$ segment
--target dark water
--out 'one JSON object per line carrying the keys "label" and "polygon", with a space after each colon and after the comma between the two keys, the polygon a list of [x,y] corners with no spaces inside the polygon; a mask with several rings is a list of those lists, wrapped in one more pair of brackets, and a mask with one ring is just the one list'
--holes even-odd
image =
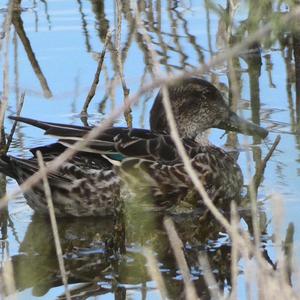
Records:
{"label": "dark water", "polygon": [[[247,183],[270,148],[277,134],[281,134],[282,140],[268,163],[258,194],[265,257],[274,263],[276,246],[272,241],[272,194],[280,195],[283,208],[282,239],[289,223],[294,225],[294,246],[296,250],[300,241],[299,202],[300,147],[299,130],[299,99],[295,96],[300,80],[296,78],[297,35],[288,29],[279,27],[273,34],[271,39],[265,39],[233,61],[238,80],[238,91],[241,99],[236,103],[231,92],[232,82],[229,76],[227,63],[219,64],[204,75],[222,90],[238,113],[270,130],[270,136],[264,141],[237,135],[223,136],[223,132],[217,130],[211,131],[210,140],[217,145],[236,147],[240,150],[239,163],[242,168]],[[9,103],[8,114],[15,113],[20,94],[25,90],[26,94],[22,115],[44,120],[76,124],[82,124],[79,115],[95,73],[99,54],[102,50],[107,30],[117,28],[118,18],[114,1],[21,1],[21,11],[16,12],[11,32],[12,39],[9,50]],[[138,211],[128,215],[125,247],[127,254],[116,256],[111,246],[111,237],[113,233],[113,219],[59,219],[58,224],[70,288],[78,299],[97,297],[103,299],[157,299],[158,293],[155,284],[147,274],[146,260],[142,252],[142,246],[151,246],[155,252],[170,296],[174,298],[184,297],[181,273],[177,269],[163,224],[163,216],[150,216],[145,212]],[[229,12],[226,1],[157,1],[139,1],[140,11],[160,60],[162,71],[177,72],[199,66],[224,49],[227,25],[223,17]],[[64,295],[49,221],[35,216],[22,196],[9,202],[7,217],[2,210],[2,260],[8,252],[12,262],[19,299],[43,298],[50,299]],[[175,217],[175,226],[185,246],[185,254],[193,276],[196,288],[202,299],[210,298],[198,262],[198,253],[206,253],[217,281],[225,294],[229,294],[231,281],[230,266],[231,245],[228,237],[218,223],[209,218],[199,220],[199,216],[188,216]],[[123,1],[121,45],[126,83],[132,95],[150,76],[151,62],[140,34],[136,30],[129,1]],[[274,1],[248,2],[242,4],[229,19],[233,24],[233,41],[239,41],[265,23],[290,9],[287,5]],[[116,60],[112,50],[112,42],[108,47],[97,91],[89,109],[88,123],[92,124],[100,122],[116,107],[123,103],[123,92],[121,86],[117,87],[114,97],[106,97],[106,81],[115,78]],[[29,157],[28,148],[54,141],[37,129],[22,125],[17,128],[10,152],[15,155]],[[132,112],[134,126],[147,128],[149,112],[156,90],[142,97]],[[245,297],[245,277],[243,273],[243,262],[239,263],[240,268],[238,293],[241,300]],[[243,217],[241,222],[245,228],[249,225],[249,207],[247,203],[238,210]],[[7,192],[17,188],[16,182],[7,177]],[[7,5],[0,3],[0,21],[5,18]],[[8,119],[5,126],[8,132],[12,124]],[[117,124],[126,125],[124,118],[120,118]]]}

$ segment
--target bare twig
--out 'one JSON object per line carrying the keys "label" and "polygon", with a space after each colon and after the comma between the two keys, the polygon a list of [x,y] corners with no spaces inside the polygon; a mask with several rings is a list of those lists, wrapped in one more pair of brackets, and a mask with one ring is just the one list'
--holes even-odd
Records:
{"label": "bare twig", "polygon": [[65,268],[63,258],[63,254],[61,246],[60,241],[57,224],[55,214],[50,187],[48,182],[47,175],[44,162],[42,155],[40,151],[37,151],[37,156],[41,174],[43,180],[44,190],[47,201],[49,212],[52,229],[54,238],[55,245],[58,261],[61,274],[65,290],[66,298],[70,300],[71,298],[70,292],[68,288],[67,274]]}
{"label": "bare twig", "polygon": [[279,135],[278,134],[272,146],[269,151],[265,157],[261,162],[258,169],[257,169],[255,174],[252,180],[255,190],[257,190],[257,189],[261,183],[262,179],[267,163],[273,154],[281,139],[281,136]]}
{"label": "bare twig", "polygon": [[14,52],[14,78],[15,92],[17,104],[20,99],[19,98],[19,70],[18,53],[18,40],[16,31],[14,30],[13,38]]}
{"label": "bare twig", "polygon": [[106,52],[108,42],[111,36],[111,32],[107,32],[104,45],[98,63],[96,71],[93,82],[89,91],[82,109],[81,114],[82,117],[86,117],[87,113],[87,110],[90,103],[96,92],[96,89],[99,82],[100,72],[101,74],[102,67]]}
{"label": "bare twig", "polygon": [[6,16],[4,25],[5,43],[4,59],[3,74],[3,93],[0,104],[0,147],[4,147],[6,145],[5,144],[4,121],[5,112],[7,108],[8,103],[9,85],[9,57],[10,35],[10,31],[12,19],[13,14],[14,2],[13,0],[10,0],[8,7],[7,15]]}
{"label": "bare twig", "polygon": [[149,274],[151,277],[156,283],[162,299],[166,299],[168,298],[167,294],[167,290],[161,273],[158,267],[158,263],[153,253],[150,249],[146,248],[144,250],[144,254],[147,260],[147,267]]}
{"label": "bare twig", "polygon": [[194,284],[193,284],[189,269],[189,268],[185,259],[184,253],[183,251],[184,247],[177,233],[173,223],[171,219],[169,218],[165,218],[164,223],[165,228],[167,232],[170,243],[175,256],[178,267],[182,274],[184,282],[185,287],[186,299],[194,299],[192,300],[198,299]]}
{"label": "bare twig", "polygon": [[[6,151],[8,151],[13,138],[14,133],[17,125],[17,121],[14,121],[13,125],[11,129],[11,131],[8,137],[7,138],[6,147]],[[24,103],[25,97],[25,92],[23,92],[20,97],[16,114],[18,117],[20,114]]]}
{"label": "bare twig", "polygon": [[[116,5],[117,21],[117,28],[115,36],[115,46],[117,61],[117,66],[122,85],[124,98],[124,102],[126,103],[129,95],[130,90],[128,88],[126,84],[126,83],[123,70],[123,63],[121,53],[120,40],[121,42],[122,21],[122,2],[119,0],[115,0]],[[126,122],[128,127],[132,127],[132,118],[130,106],[129,106],[128,110],[124,111],[124,114]]]}

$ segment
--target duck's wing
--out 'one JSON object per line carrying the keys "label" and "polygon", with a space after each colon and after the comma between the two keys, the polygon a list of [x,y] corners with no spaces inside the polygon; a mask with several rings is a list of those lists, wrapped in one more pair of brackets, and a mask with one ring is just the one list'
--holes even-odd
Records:
{"label": "duck's wing", "polygon": [[[54,159],[65,151],[66,147],[58,143],[49,144],[49,145],[33,148],[31,150],[33,157],[29,159],[18,158],[11,156],[2,156],[0,160],[0,170],[4,173],[13,178],[18,179],[20,178],[24,180],[35,173],[40,169],[36,153],[40,151],[46,164]],[[82,152],[78,152],[66,162],[63,163],[57,171],[52,171],[47,174],[48,178],[52,183],[55,181],[63,183],[72,182],[76,176],[80,176],[79,171],[85,172],[85,170],[92,170],[96,172],[110,170],[112,166],[109,162],[97,154]]]}
{"label": "duck's wing", "polygon": [[[112,127],[103,131],[95,138],[89,141],[82,150],[86,152],[95,153],[105,155],[110,159],[114,161],[120,161],[127,157],[131,157],[147,159],[156,161],[173,162],[179,160],[179,157],[172,139],[169,135],[158,133],[145,129],[118,127]],[[57,136],[61,144],[67,147],[72,147],[77,141],[84,140],[86,135],[93,127],[79,126],[39,121],[32,119],[13,116],[11,119],[26,123],[45,130],[45,134]],[[190,140],[184,139],[183,142],[188,152],[192,155],[197,144]]]}

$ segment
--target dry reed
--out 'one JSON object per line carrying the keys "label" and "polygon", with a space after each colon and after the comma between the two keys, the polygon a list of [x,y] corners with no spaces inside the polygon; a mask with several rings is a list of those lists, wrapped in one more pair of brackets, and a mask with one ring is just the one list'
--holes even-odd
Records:
{"label": "dry reed", "polygon": [[161,298],[164,299],[168,299],[168,294],[162,275],[158,267],[158,263],[151,249],[147,248],[144,249],[144,254],[147,260],[147,269],[152,279],[156,282],[158,290],[159,290]]}
{"label": "dry reed", "polygon": [[87,113],[88,107],[96,92],[97,86],[99,82],[100,72],[101,74],[102,67],[106,52],[108,42],[111,36],[111,34],[109,31],[106,36],[104,44],[103,49],[99,58],[97,67],[92,84],[88,94],[85,101],[81,112],[81,116],[84,117],[88,114]]}
{"label": "dry reed", "polygon": [[168,235],[169,240],[176,259],[177,264],[180,271],[182,275],[184,283],[186,299],[191,300],[199,299],[198,298],[197,293],[195,287],[192,282],[192,278],[190,274],[189,268],[186,261],[184,254],[184,246],[177,233],[175,229],[174,224],[170,218],[165,218],[164,222],[164,226]]}
{"label": "dry reed", "polygon": [[64,264],[62,247],[61,247],[58,229],[53,202],[52,198],[51,191],[48,180],[47,175],[45,168],[45,165],[41,151],[37,151],[37,157],[38,161],[43,182],[44,189],[45,195],[47,201],[49,213],[54,240],[55,247],[62,279],[62,281],[64,285],[66,297],[67,300],[70,300],[71,298],[70,292],[68,288],[68,284],[67,275]]}

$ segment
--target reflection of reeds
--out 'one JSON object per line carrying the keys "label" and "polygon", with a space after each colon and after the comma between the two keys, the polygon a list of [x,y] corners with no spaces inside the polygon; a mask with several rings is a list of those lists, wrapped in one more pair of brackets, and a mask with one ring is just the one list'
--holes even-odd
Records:
{"label": "reflection of reeds", "polygon": [[[6,146],[7,152],[9,148],[13,138],[14,133],[16,129],[17,123],[17,121],[14,121],[13,125],[11,129],[10,133],[7,138]],[[21,95],[20,99],[19,99],[17,108],[16,115],[19,116],[23,107],[24,102],[25,98],[25,94],[24,91]]]}
{"label": "reflection of reeds", "polygon": [[12,16],[12,22],[19,37],[23,45],[26,52],[28,58],[37,77],[40,82],[42,88],[44,93],[44,96],[48,98],[52,97],[52,93],[49,87],[45,76],[44,75],[36,58],[34,52],[32,48],[29,40],[26,34],[26,32],[24,28],[20,13],[21,13],[20,8],[19,6],[14,12]]}
{"label": "reflection of reeds", "polygon": [[[8,105],[9,85],[9,53],[11,24],[14,6],[14,1],[10,0],[8,7],[8,11],[4,21],[3,27],[3,31],[5,36],[5,47],[4,54],[3,77],[3,94],[1,98],[0,115],[0,148],[4,147],[6,143],[5,139],[4,124],[4,118],[6,110]],[[0,52],[2,44],[0,40],[0,42]]]}
{"label": "reflection of reeds", "polygon": [[82,2],[81,0],[77,0],[78,5],[79,9],[79,12],[81,16],[82,23],[82,27],[85,38],[85,43],[87,52],[91,52],[92,48],[91,48],[89,32],[88,31],[88,24],[85,18],[86,17],[83,11]]}
{"label": "reflection of reeds", "polygon": [[[99,80],[100,75],[102,68],[103,63],[106,52],[107,44],[109,40],[111,35],[109,31],[107,34],[101,55],[100,55],[97,67],[91,87],[84,103],[81,113],[82,117],[86,118],[87,114],[87,110],[90,103],[96,92],[96,90]],[[83,122],[86,123],[86,122],[87,121]]]}
{"label": "reflection of reeds", "polygon": [[[296,87],[296,111],[297,127],[297,131],[299,131],[300,125],[300,75],[300,34],[299,25],[300,23],[298,19],[296,22],[297,28],[294,32],[293,37],[293,50],[295,62],[295,73],[296,83],[295,81]],[[299,4],[294,7],[296,8],[300,8]]]}
{"label": "reflection of reeds", "polygon": [[[192,167],[179,138],[175,122],[173,117],[166,87],[163,88],[164,95],[163,100],[168,118],[172,136],[188,172],[196,188],[203,198],[205,203],[214,216],[226,230],[232,240],[232,291],[231,298],[236,299],[237,282],[238,270],[237,269],[238,257],[242,257],[245,262],[245,273],[259,272],[259,276],[254,281],[251,276],[247,278],[247,292],[256,284],[260,287],[259,294],[260,298],[269,299],[277,296],[289,298],[294,296],[290,285],[290,276],[291,268],[289,266],[287,277],[285,274],[287,268],[284,266],[285,255],[289,257],[289,262],[292,250],[293,234],[292,226],[289,227],[284,250],[285,254],[284,256],[281,251],[278,255],[279,259],[279,267],[280,277],[277,270],[272,269],[266,260],[265,260],[257,247],[259,243],[253,243],[248,233],[239,227],[236,209],[232,207],[232,218],[230,223],[214,205],[204,189],[199,179],[196,175]],[[129,109],[130,105],[136,103],[141,95],[159,85],[164,85],[174,79],[174,77],[161,77],[157,71],[159,67],[158,62],[160,61],[159,56],[153,47],[150,35],[146,30],[143,22],[136,22],[140,33],[141,41],[154,67],[151,71],[158,76],[153,76],[153,82],[141,88],[136,94],[129,97],[122,107],[114,111],[108,119],[89,133],[84,141],[76,143],[74,149],[69,149],[45,167],[41,163],[41,170],[28,180],[21,187],[22,192],[28,189],[42,178],[44,179],[45,187],[49,200],[49,186],[46,185],[46,172],[54,171],[60,166],[62,162],[68,159],[106,128],[119,116],[124,112]],[[203,72],[208,71],[217,64],[227,59],[232,59],[243,50],[244,50],[255,41],[262,38],[270,32],[272,28],[269,23],[261,29],[254,33],[247,39],[222,54],[217,55],[206,65],[192,72],[182,74],[182,76],[203,74]],[[183,245],[176,234],[175,227],[166,221],[166,225],[169,236],[171,242],[177,242],[173,249],[177,258],[179,267],[183,272],[186,284],[186,289],[189,290],[188,297],[193,299],[198,298],[191,281],[190,271],[187,263],[184,258]],[[157,281],[163,297],[166,297],[165,288],[158,273],[158,269],[155,266],[150,272]],[[235,101],[239,98],[238,85],[232,62],[231,69],[234,75],[231,75],[231,90],[236,92]],[[258,170],[261,176],[256,176],[254,180],[256,184],[260,182],[266,163],[272,153],[270,150],[270,155],[266,157]],[[286,21],[299,16],[299,9],[282,19]],[[176,47],[176,51],[182,52],[182,48],[176,41],[178,33],[174,31],[173,34]],[[208,271],[207,276],[207,282],[215,284],[212,274]],[[65,272],[61,266],[64,283],[66,287],[66,293],[68,293]],[[62,262],[62,250],[57,246],[58,257]],[[201,259],[200,264],[208,267],[206,261]],[[119,61],[119,72],[121,68],[124,61]],[[148,259],[153,263],[155,263],[148,252]],[[219,297],[218,293],[212,291],[212,296]],[[185,58],[183,55],[181,63],[186,64]],[[116,46],[115,49],[120,53],[120,47]],[[167,49],[162,49],[163,57]],[[178,25],[178,22],[173,20],[173,24]],[[8,200],[8,196],[6,196],[3,201]],[[50,213],[54,213],[53,208]],[[14,191],[13,195],[18,194]],[[120,41],[120,35],[117,40]],[[264,284],[265,288],[261,286]]]}
{"label": "reflection of reeds", "polygon": [[[129,94],[130,90],[127,86],[124,75],[123,66],[123,60],[120,43],[121,42],[122,26],[122,2],[119,0],[115,0],[116,8],[117,26],[115,33],[115,46],[117,66],[118,74],[121,80],[121,82],[123,90],[124,101],[126,104]],[[132,127],[132,118],[130,106],[129,105],[128,110],[124,111],[124,116],[128,127]]]}
{"label": "reflection of reeds", "polygon": [[[8,6],[8,11],[5,18],[3,25],[3,30],[5,37],[4,61],[3,68],[3,94],[1,98],[0,107],[0,152],[4,150],[6,143],[4,127],[4,118],[6,110],[8,105],[9,87],[9,52],[10,38],[11,24],[14,5],[14,1],[10,0]],[[4,294],[4,292],[11,294],[13,299],[16,299],[16,290],[14,278],[13,273],[13,269],[10,257],[7,236],[7,232],[9,219],[7,206],[3,208],[0,212],[1,240],[0,242],[2,255],[1,260],[2,274],[0,290],[0,294]],[[0,176],[0,196],[2,197],[6,192],[6,177],[2,173]],[[2,42],[0,39],[0,53],[1,55]]]}

